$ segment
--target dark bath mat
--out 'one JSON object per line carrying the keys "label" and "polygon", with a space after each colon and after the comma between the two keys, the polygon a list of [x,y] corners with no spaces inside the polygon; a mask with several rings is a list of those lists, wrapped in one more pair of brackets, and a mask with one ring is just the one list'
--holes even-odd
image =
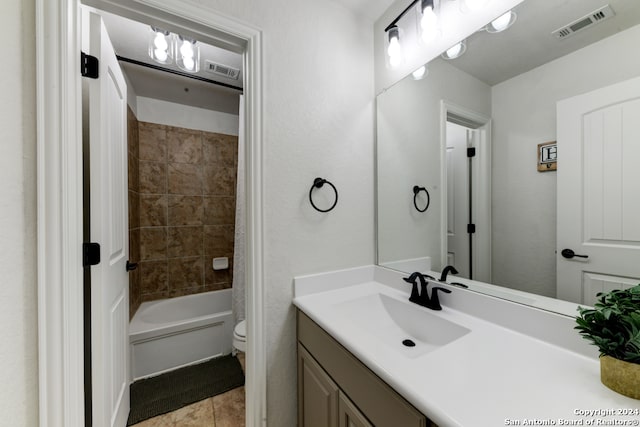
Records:
{"label": "dark bath mat", "polygon": [[216,358],[206,362],[182,368],[147,379],[140,380],[133,383],[130,388],[131,402],[131,407],[127,424],[129,426],[159,415],[176,410],[190,404],[244,385],[245,379],[240,363],[236,357],[229,355]]}

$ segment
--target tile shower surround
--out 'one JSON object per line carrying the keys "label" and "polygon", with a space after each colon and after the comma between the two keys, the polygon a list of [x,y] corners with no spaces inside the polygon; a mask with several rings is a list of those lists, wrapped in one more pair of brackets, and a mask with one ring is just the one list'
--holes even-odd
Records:
{"label": "tile shower surround", "polygon": [[[130,247],[137,246],[139,267],[137,276],[132,277],[131,285],[138,288],[130,291],[131,313],[135,312],[141,302],[227,288],[231,287],[234,238],[237,158],[237,137],[233,136],[136,121],[130,111],[129,118],[129,155],[135,159],[129,161],[130,185]],[[230,265],[228,270],[214,271],[211,267],[212,257],[228,256]],[[137,126],[137,140],[134,130]]]}

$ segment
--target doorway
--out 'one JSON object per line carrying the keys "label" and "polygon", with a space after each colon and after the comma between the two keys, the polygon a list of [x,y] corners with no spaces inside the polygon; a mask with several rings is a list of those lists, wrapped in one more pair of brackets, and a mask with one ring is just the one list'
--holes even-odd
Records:
{"label": "doorway", "polygon": [[[38,188],[39,242],[38,246],[40,347],[40,426],[84,426],[82,367],[82,264],[81,244],[82,240],[81,139],[80,77],[77,64],[81,43],[78,1],[54,2],[37,0],[38,84]],[[113,12],[130,14],[185,27],[227,48],[233,48],[242,54],[247,75],[245,79],[247,216],[247,328],[252,340],[248,342],[247,373],[247,425],[265,425],[266,379],[262,299],[262,183],[261,142],[262,133],[261,70],[261,31],[221,16],[212,10],[177,1],[151,7],[124,1],[107,2]],[[94,1],[92,6],[103,6],[101,1]]]}
{"label": "doorway", "polygon": [[460,277],[486,282],[491,280],[491,223],[490,219],[491,175],[490,119],[472,111],[448,102],[442,101],[441,108],[441,148],[443,157],[441,164],[446,165],[442,171],[443,204],[442,224],[443,258],[447,260],[447,264],[455,266]]}

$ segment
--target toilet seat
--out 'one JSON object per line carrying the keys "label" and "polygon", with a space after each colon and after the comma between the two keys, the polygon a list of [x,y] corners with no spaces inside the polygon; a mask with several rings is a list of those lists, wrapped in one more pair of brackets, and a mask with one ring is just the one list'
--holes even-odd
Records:
{"label": "toilet seat", "polygon": [[242,320],[235,326],[233,336],[233,344],[234,348],[238,351],[245,352],[246,350],[246,321]]}

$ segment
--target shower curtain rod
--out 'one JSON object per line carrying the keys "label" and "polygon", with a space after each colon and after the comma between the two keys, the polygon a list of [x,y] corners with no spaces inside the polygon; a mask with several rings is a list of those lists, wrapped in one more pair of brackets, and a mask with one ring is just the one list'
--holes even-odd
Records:
{"label": "shower curtain rod", "polygon": [[162,67],[154,64],[150,64],[140,61],[129,58],[116,55],[117,60],[123,62],[129,63],[149,68],[156,70],[173,74],[192,79],[220,86],[231,89],[240,91],[242,93],[244,88],[225,83],[216,81],[195,75]]}

